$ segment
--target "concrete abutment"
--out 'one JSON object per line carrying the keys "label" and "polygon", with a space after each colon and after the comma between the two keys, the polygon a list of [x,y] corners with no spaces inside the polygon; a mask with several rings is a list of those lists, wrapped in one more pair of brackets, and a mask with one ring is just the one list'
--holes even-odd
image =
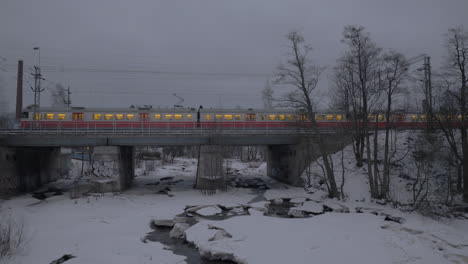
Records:
{"label": "concrete abutment", "polygon": [[[301,177],[306,168],[311,162],[320,158],[321,154],[318,146],[317,137],[311,137],[301,141],[300,143],[287,145],[268,145],[266,154],[267,160],[267,176],[282,182],[295,186],[303,186],[303,181]],[[351,142],[352,136],[348,134],[335,134],[323,136],[322,139],[328,155],[332,154],[343,148]]]}

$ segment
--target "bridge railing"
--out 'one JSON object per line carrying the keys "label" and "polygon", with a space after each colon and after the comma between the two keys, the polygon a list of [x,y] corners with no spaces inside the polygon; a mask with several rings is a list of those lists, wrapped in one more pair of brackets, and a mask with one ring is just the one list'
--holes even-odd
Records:
{"label": "bridge railing", "polygon": [[[83,127],[76,126],[64,128],[60,126],[54,127],[47,127],[39,125],[34,127],[9,129],[1,129],[0,133],[4,135],[77,135],[90,135],[97,136],[101,135],[112,136],[140,136],[163,135],[227,135],[225,134],[233,135],[237,134],[248,135],[254,135],[305,134],[314,132],[310,127],[282,127],[278,128],[264,127],[249,127],[245,126],[232,128],[226,128],[221,126],[213,127],[196,127],[186,125],[175,128],[167,126],[165,127],[137,127],[121,128],[114,126],[107,128],[99,128],[88,124]],[[334,132],[344,130],[344,128],[322,128],[319,132]]]}

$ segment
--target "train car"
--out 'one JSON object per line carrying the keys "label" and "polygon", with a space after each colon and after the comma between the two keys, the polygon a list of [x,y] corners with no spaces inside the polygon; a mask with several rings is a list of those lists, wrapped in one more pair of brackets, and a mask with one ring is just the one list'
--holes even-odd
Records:
{"label": "train car", "polygon": [[[21,128],[26,129],[117,129],[123,130],[127,129],[131,130],[138,129],[195,129],[199,128],[206,129],[287,129],[305,127],[311,127],[312,123],[304,111],[300,111],[293,109],[250,109],[186,108],[153,108],[149,107],[115,108],[86,108],[82,107],[60,108],[41,108],[36,110],[31,106],[23,110],[23,117],[21,121]],[[344,114],[327,112],[323,113],[315,113],[315,120],[318,127],[326,129],[349,128],[357,124]],[[426,115],[418,113],[400,113],[393,114],[390,118],[390,122],[393,127],[404,128],[423,128],[427,126],[427,120]],[[386,118],[384,114],[377,113],[368,115],[369,126],[382,128],[386,126]],[[458,119],[454,116],[453,121]],[[442,117],[448,120],[449,117]]]}
{"label": "train car", "polygon": [[[311,125],[304,113],[296,110],[286,109],[275,109],[271,110],[259,109],[224,109],[210,108],[206,109],[184,108],[86,108],[82,107],[62,108],[41,108],[35,111],[33,107],[27,107],[23,113],[21,124],[22,129],[182,129],[205,128],[247,129],[251,128],[276,129],[309,126]],[[338,127],[346,122],[343,114],[316,114],[317,124],[322,127]]]}

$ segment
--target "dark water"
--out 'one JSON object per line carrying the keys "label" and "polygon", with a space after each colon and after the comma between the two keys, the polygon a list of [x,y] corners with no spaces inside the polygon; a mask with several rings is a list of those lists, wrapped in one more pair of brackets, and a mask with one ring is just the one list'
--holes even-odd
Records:
{"label": "dark water", "polygon": [[[146,235],[146,239],[150,241],[159,242],[166,246],[175,254],[185,256],[187,264],[235,264],[237,262],[221,260],[211,260],[201,257],[197,249],[193,244],[189,243],[182,239],[175,238],[171,238],[169,234],[172,228],[167,226],[163,228],[152,225],[151,228],[154,230]],[[275,217],[290,218],[293,216],[287,215],[291,207],[295,207],[297,204],[290,202],[290,199],[283,199],[279,201],[270,201],[267,207],[267,211],[264,215]],[[229,213],[229,211],[222,207],[223,211],[219,214],[210,216],[204,216],[193,213],[185,213],[178,216],[189,217],[189,225],[195,225],[198,221],[203,219],[215,221],[221,221],[233,217],[241,215],[249,215],[247,208],[244,208],[244,213],[236,214],[234,215]],[[258,193],[260,195],[253,200],[264,200],[263,193]]]}

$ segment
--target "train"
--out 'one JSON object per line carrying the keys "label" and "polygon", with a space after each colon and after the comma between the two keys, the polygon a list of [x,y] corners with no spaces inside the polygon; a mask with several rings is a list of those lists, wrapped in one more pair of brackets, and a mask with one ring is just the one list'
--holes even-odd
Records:
{"label": "train", "polygon": [[[308,126],[312,124],[304,111],[293,109],[236,109],[198,108],[162,108],[142,107],[120,108],[89,108],[81,107],[59,108],[43,108],[35,109],[34,106],[29,106],[22,112],[21,129],[172,129],[219,128],[242,129],[250,128],[279,129]],[[353,126],[353,120],[345,114],[336,112],[316,112],[315,117],[316,123],[319,128],[344,128]],[[391,116],[392,126],[403,128],[426,128],[427,120],[426,114],[416,113],[396,113]],[[386,119],[384,114],[373,114],[368,117],[370,127],[385,127]],[[453,119],[462,119],[458,116]]]}

